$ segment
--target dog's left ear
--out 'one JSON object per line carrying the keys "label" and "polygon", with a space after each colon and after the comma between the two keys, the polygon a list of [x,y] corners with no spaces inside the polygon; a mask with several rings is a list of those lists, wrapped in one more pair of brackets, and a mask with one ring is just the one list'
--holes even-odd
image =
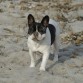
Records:
{"label": "dog's left ear", "polygon": [[30,27],[31,25],[35,23],[35,20],[32,14],[29,14],[27,18],[28,22],[28,26]]}
{"label": "dog's left ear", "polygon": [[48,27],[49,21],[49,16],[47,15],[44,17],[43,18],[41,22],[44,27]]}

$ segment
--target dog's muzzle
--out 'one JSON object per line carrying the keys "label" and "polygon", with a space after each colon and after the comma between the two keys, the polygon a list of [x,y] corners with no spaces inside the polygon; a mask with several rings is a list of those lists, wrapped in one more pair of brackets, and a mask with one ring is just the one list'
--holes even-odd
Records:
{"label": "dog's muzzle", "polygon": [[34,35],[37,39],[38,36],[38,32],[35,32]]}
{"label": "dog's muzzle", "polygon": [[38,32],[36,32],[35,31],[33,40],[35,41],[39,41],[38,38]]}

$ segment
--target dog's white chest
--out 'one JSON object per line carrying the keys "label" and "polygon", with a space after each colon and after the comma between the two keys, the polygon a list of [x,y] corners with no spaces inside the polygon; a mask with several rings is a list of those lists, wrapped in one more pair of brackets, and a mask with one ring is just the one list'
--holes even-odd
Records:
{"label": "dog's white chest", "polygon": [[29,39],[28,38],[28,42],[27,43],[29,48],[33,51],[38,51],[38,48],[41,46],[39,44]]}

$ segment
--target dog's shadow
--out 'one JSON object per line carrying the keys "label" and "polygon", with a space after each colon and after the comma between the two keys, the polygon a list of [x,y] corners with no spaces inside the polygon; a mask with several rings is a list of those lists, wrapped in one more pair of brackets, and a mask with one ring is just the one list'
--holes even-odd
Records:
{"label": "dog's shadow", "polygon": [[[48,71],[56,65],[56,64],[61,63],[62,63],[67,60],[70,59],[70,56],[72,52],[71,53],[67,53],[69,52],[65,50],[64,52],[64,49],[63,49],[59,51],[58,61],[57,62],[53,61],[53,63],[48,66],[46,70]],[[54,56],[55,55],[50,55],[50,58],[48,59],[53,60]]]}
{"label": "dog's shadow", "polygon": [[[80,47],[83,47],[81,46],[69,46],[69,47],[62,49],[59,50],[59,52],[58,61],[56,62],[54,62],[53,58],[54,60],[54,55],[50,54],[49,59],[50,60],[52,61],[52,65],[51,63],[46,69],[48,71],[53,68],[56,64],[61,63],[65,63],[63,62],[72,58],[75,58],[77,55],[75,53],[75,56],[71,56],[74,55],[72,54],[76,52],[76,50],[80,51]],[[37,60],[36,65],[37,67],[38,63],[39,65],[42,60],[42,56],[41,58]],[[82,51],[81,50],[81,52],[82,52]],[[48,64],[48,63],[47,62],[47,64]]]}
{"label": "dog's shadow", "polygon": [[[52,54],[49,55],[49,60],[53,61],[54,57],[54,55]],[[42,61],[42,57],[41,57],[37,60],[36,65],[36,66]]]}
{"label": "dog's shadow", "polygon": [[[60,63],[65,63],[63,62],[72,58],[76,58],[77,55],[78,57],[78,53],[81,52],[83,53],[82,49],[83,51],[83,45],[78,46],[72,45],[73,46],[69,46],[63,49],[60,49],[59,52],[58,61],[57,62],[53,62],[53,63],[49,65],[49,68],[48,66],[46,70],[48,71],[52,68],[57,64]],[[52,55],[50,55],[49,59],[52,60],[53,60],[54,56]],[[80,55],[79,54],[79,56],[80,56]]]}
{"label": "dog's shadow", "polygon": [[[61,63],[62,63],[70,58],[70,56],[72,53],[71,51],[69,54],[68,48],[66,51],[66,47],[65,49],[61,49],[59,52],[58,61],[56,63],[54,60],[54,54],[50,54],[49,56],[49,60],[52,61],[52,65],[51,63],[46,69],[46,71],[48,71],[56,65],[56,64]],[[42,58],[42,56],[37,60],[36,65],[37,67],[40,63],[41,65]],[[47,62],[47,64],[48,64],[48,63]]]}

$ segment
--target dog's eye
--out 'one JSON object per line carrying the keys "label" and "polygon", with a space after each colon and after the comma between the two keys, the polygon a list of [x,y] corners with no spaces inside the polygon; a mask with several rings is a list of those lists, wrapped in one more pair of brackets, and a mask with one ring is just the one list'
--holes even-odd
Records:
{"label": "dog's eye", "polygon": [[39,29],[39,32],[44,33],[46,32],[46,29],[42,27],[42,28]]}
{"label": "dog's eye", "polygon": [[28,30],[28,34],[31,34],[36,31],[36,27],[32,27],[34,26],[30,27]]}

